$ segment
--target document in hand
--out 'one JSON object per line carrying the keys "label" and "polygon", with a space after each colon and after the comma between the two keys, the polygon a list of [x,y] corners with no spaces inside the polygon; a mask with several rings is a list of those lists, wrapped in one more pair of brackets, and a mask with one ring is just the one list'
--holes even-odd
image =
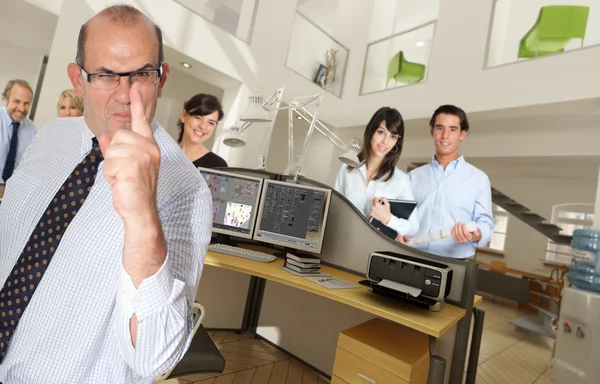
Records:
{"label": "document in hand", "polygon": [[[417,204],[415,201],[402,200],[388,199],[390,206],[390,210],[392,215],[397,217],[401,219],[408,219],[414,210]],[[371,218],[371,223],[379,230],[384,234],[392,239],[395,239],[397,235],[396,231],[375,219]]]}

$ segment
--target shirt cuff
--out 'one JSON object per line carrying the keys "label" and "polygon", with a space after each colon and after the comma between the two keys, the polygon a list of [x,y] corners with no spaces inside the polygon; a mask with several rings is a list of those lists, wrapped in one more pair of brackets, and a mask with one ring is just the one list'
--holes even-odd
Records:
{"label": "shirt cuff", "polygon": [[136,291],[136,289],[129,275],[121,265],[119,277],[119,285],[120,301],[127,313],[135,314],[140,322],[146,318],[161,310],[168,302],[173,290],[173,281],[168,264],[169,255],[167,255],[164,262],[160,269],[153,275],[144,279]]}

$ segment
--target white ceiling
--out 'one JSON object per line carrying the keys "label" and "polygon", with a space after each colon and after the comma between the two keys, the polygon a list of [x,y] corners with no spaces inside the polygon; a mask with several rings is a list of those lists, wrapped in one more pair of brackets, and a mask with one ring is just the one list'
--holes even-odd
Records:
{"label": "white ceiling", "polygon": [[22,0],[4,0],[0,2],[0,40],[7,42],[44,55],[48,55],[51,47],[58,18],[57,16],[49,12]]}

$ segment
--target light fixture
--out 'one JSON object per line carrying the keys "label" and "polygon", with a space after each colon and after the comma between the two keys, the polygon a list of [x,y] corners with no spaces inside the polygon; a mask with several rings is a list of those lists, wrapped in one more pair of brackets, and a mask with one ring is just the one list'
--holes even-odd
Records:
{"label": "light fixture", "polygon": [[[235,123],[234,125],[230,127],[230,132],[223,141],[224,144],[231,147],[243,147],[246,143],[241,134],[241,130],[239,123]],[[251,124],[246,124],[249,125]]]}
{"label": "light fixture", "polygon": [[249,99],[249,104],[247,109],[243,115],[240,118],[241,121],[250,122],[269,122],[273,120],[268,114],[266,109],[264,105],[262,93],[260,90],[256,89],[250,94]]}
{"label": "light fixture", "polygon": [[[347,145],[334,134],[321,122],[317,118],[323,98],[321,94],[295,98],[287,101],[282,100],[284,86],[282,86],[264,102],[261,90],[254,90],[249,97],[249,107],[239,119],[245,123],[240,127],[238,122],[232,126],[228,135],[222,142],[226,145],[232,147],[240,147],[245,145],[245,141],[241,135],[251,124],[259,122],[269,122],[273,120],[268,114],[272,112],[287,109],[289,113],[288,126],[288,163],[285,174],[294,173],[296,182],[299,175],[303,174],[304,157],[311,137],[315,129],[343,152],[338,158],[342,162],[353,167],[358,167],[360,163],[357,156],[361,148],[357,139]],[[294,155],[294,134],[293,129],[294,115],[297,119],[306,121],[310,125],[300,154]],[[264,137],[258,157],[258,169],[266,171],[266,160],[272,134],[273,124],[270,124]],[[316,105],[314,113],[310,113],[305,107],[312,104]]]}
{"label": "light fixture", "polygon": [[420,48],[420,47],[424,47],[425,46],[425,42],[423,41],[418,41],[414,44],[416,44],[416,46]]}
{"label": "light fixture", "polygon": [[358,155],[360,151],[360,145],[358,140],[354,139],[348,144],[348,150],[338,157],[340,161],[356,169],[360,164],[359,160]]}
{"label": "light fixture", "polygon": [[181,62],[181,65],[185,68],[189,68],[187,69],[191,68],[191,64],[190,64],[186,62]]}

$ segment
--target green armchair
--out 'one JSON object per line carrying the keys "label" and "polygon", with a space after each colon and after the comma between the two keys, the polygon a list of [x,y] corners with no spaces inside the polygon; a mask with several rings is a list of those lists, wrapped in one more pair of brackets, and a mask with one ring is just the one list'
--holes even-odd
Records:
{"label": "green armchair", "polygon": [[389,62],[388,67],[387,81],[394,79],[395,81],[407,84],[419,83],[424,78],[425,74],[426,66],[422,64],[407,61],[404,55],[403,51],[399,51]]}
{"label": "green armchair", "polygon": [[574,38],[584,39],[586,30],[589,12],[589,7],[585,6],[545,6],[540,9],[536,22],[532,28],[527,32],[521,40],[519,45],[518,58],[532,58],[556,53],[563,52],[566,45]]}

